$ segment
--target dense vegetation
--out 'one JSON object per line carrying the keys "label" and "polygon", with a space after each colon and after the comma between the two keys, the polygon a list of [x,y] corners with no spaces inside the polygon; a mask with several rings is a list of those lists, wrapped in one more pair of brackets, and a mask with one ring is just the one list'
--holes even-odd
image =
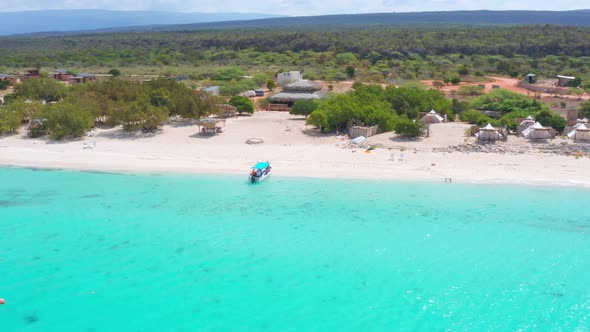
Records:
{"label": "dense vegetation", "polygon": [[[219,112],[217,99],[204,92],[196,91],[174,81],[163,78],[143,83],[115,79],[89,84],[76,85],[66,90],[59,82],[49,79],[29,79],[15,88],[17,98],[0,109],[0,133],[13,132],[25,121],[29,122],[31,136],[39,136],[48,134],[55,139],[67,137],[80,137],[97,123],[101,123],[112,126],[121,125],[127,130],[141,129],[146,130],[153,130],[166,121],[170,115],[177,115],[189,119],[195,119]],[[46,104],[40,102],[53,101]]]}
{"label": "dense vegetation", "polygon": [[265,73],[272,76],[279,70],[302,69],[309,79],[343,80],[352,78],[379,83],[388,80],[404,80],[422,78],[450,79],[459,75],[499,74],[517,76],[533,72],[542,76],[553,77],[558,74],[581,76],[587,82],[590,75],[590,28],[549,26],[473,27],[414,27],[406,28],[379,26],[359,27],[310,27],[263,29],[221,30],[103,34],[53,37],[22,37],[0,38],[0,70],[16,73],[20,68],[36,66],[50,68],[63,66],[77,68],[99,67],[105,73],[112,68],[152,67],[160,73],[187,75],[196,80],[207,79],[216,80],[221,68],[238,67],[247,73]]}
{"label": "dense vegetation", "polygon": [[[483,126],[489,123],[495,126],[505,126],[512,130],[516,128],[515,119],[532,116],[543,125],[552,127],[559,132],[563,131],[566,125],[565,119],[549,110],[547,106],[534,99],[506,90],[498,90],[491,93],[477,98],[470,102],[461,102],[455,99],[450,101],[440,92],[434,89],[424,90],[413,88],[398,88],[390,86],[384,89],[377,85],[369,85],[355,84],[355,90],[347,94],[335,95],[318,103],[316,110],[311,113],[307,119],[307,123],[317,127],[324,131],[344,130],[349,122],[370,126],[377,125],[383,131],[394,131],[403,136],[415,137],[421,135],[424,129],[419,120],[419,112],[427,112],[432,109],[452,120],[458,115],[462,121]],[[498,120],[485,115],[482,111],[493,111],[501,113]],[[590,109],[590,101],[584,107]]]}
{"label": "dense vegetation", "polygon": [[[385,89],[377,85],[354,84],[354,90],[346,94],[334,95],[318,103],[317,109],[309,115],[306,123],[319,127],[324,131],[344,131],[350,120],[353,124],[371,126],[378,125],[381,131],[393,131],[398,123],[403,124],[397,126],[398,130],[403,127],[403,134],[409,133],[408,121],[418,120],[419,112],[425,112],[435,109],[441,114],[447,115],[450,119],[454,119],[452,102],[447,99],[441,92],[432,89],[427,90],[389,86]],[[417,124],[412,130],[421,130]]]}

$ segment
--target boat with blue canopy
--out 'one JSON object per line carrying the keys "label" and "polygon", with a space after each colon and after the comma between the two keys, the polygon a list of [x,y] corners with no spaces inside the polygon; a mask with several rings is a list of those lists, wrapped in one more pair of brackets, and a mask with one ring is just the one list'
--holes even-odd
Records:
{"label": "boat with blue canopy", "polygon": [[249,180],[252,184],[253,183],[261,182],[265,180],[271,175],[272,169],[272,168],[269,162],[258,162],[253,166],[251,167],[251,171],[249,176]]}

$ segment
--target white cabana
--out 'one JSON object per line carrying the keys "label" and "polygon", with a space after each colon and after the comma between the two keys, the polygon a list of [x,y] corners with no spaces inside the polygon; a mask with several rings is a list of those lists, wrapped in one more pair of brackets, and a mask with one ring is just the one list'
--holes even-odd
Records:
{"label": "white cabana", "polygon": [[529,115],[529,116],[522,121],[518,124],[517,133],[518,136],[523,135],[524,137],[524,133],[527,129],[528,128],[535,124],[535,121],[532,116]]}
{"label": "white cabana", "polygon": [[499,131],[498,129],[493,127],[489,122],[485,127],[481,128],[479,132],[476,133],[476,138],[480,141],[494,141],[499,140],[503,138],[503,136]]}
{"label": "white cabana", "polygon": [[525,138],[530,139],[548,139],[552,138],[551,129],[543,126],[538,122],[536,122],[536,123],[529,127],[525,129],[522,133]]}
{"label": "white cabana", "polygon": [[590,128],[589,128],[583,123],[578,123],[574,128],[567,136],[571,139],[575,140],[590,141]]}
{"label": "white cabana", "polygon": [[437,113],[436,111],[432,110],[420,119],[424,123],[430,124],[435,123],[440,123],[444,121],[444,118]]}

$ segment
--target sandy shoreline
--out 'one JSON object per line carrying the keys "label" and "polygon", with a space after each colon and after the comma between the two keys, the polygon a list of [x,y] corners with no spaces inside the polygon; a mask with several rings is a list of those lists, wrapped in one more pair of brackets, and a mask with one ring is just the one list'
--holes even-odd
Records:
{"label": "sandy shoreline", "polygon": [[[204,138],[196,134],[196,127],[183,123],[172,123],[156,134],[126,133],[117,128],[96,131],[95,137],[87,137],[82,140],[62,142],[53,142],[46,139],[27,139],[22,134],[0,138],[0,165],[10,166],[107,172],[173,173],[186,174],[231,174],[247,176],[250,167],[255,161],[266,160],[272,161],[274,177],[304,177],[348,179],[397,180],[442,182],[451,177],[453,182],[558,185],[590,187],[590,157],[578,158],[533,152],[524,154],[464,153],[433,152],[433,148],[464,144],[464,124],[443,124],[431,129],[432,137],[414,142],[399,141],[390,132],[370,138],[367,143],[385,146],[368,154],[362,149],[348,149],[348,140],[340,137],[319,135],[306,128],[302,120],[283,113],[263,112],[251,117],[229,119],[224,133],[214,137]],[[512,137],[504,144],[527,147],[530,143]],[[244,142],[251,137],[260,137],[266,142],[259,145],[249,145]],[[85,144],[97,144],[93,149],[83,149]],[[396,160],[390,160],[392,151]],[[400,160],[401,149],[404,157]]]}

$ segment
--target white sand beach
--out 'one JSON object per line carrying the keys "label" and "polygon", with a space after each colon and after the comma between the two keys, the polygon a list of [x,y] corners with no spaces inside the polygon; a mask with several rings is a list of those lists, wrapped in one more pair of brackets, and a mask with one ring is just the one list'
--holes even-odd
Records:
{"label": "white sand beach", "polygon": [[[541,144],[534,144],[513,136],[506,142],[497,143],[508,150],[501,153],[447,152],[436,152],[432,149],[465,144],[464,132],[467,125],[458,123],[436,124],[431,127],[431,136],[417,141],[409,141],[395,137],[391,132],[368,138],[365,144],[376,144],[381,147],[367,154],[363,148],[349,148],[350,139],[334,135],[319,135],[313,128],[306,129],[304,118],[276,112],[259,112],[252,116],[228,119],[224,133],[212,137],[197,135],[197,126],[182,122],[172,122],[155,133],[127,133],[120,128],[95,129],[95,136],[73,141],[52,141],[47,138],[29,139],[23,129],[19,135],[0,137],[0,165],[47,168],[90,170],[94,171],[223,174],[247,174],[251,165],[257,161],[267,160],[272,162],[275,178],[292,176],[340,178],[444,181],[448,177],[454,182],[517,183],[590,186],[590,157],[579,158],[540,152]],[[261,138],[265,142],[256,146],[244,143],[250,138]],[[561,138],[548,144],[562,144]]]}

